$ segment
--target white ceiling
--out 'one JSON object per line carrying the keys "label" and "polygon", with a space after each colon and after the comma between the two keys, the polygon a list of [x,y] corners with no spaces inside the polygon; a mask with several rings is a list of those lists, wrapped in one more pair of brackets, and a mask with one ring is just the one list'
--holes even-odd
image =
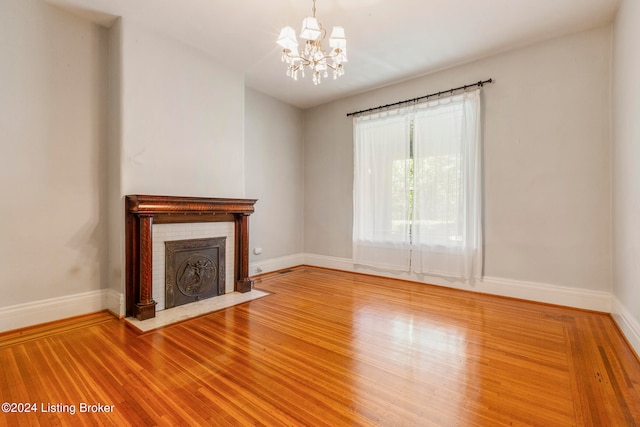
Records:
{"label": "white ceiling", "polygon": [[280,49],[275,43],[281,27],[291,25],[298,30],[304,17],[311,14],[312,0],[45,0],[50,3],[70,10],[109,27],[115,16],[120,16],[166,34],[206,52],[227,67],[244,73],[247,86],[302,108],[306,108],[402,80],[429,73],[496,53],[551,38],[606,24],[613,19],[619,0],[316,0],[317,17],[328,30],[335,25],[344,26],[347,37],[349,60],[345,65],[345,75],[334,81],[331,77],[318,86],[312,84],[309,73],[304,81],[294,81],[285,75],[286,68],[280,58]]}

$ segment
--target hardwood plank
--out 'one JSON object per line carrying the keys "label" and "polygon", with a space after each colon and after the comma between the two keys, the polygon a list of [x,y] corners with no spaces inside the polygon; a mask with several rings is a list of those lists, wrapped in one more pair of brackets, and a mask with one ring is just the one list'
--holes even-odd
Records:
{"label": "hardwood plank", "polygon": [[[125,322],[105,313],[0,335],[0,402],[36,403],[39,412],[0,414],[0,425],[241,425],[336,426],[340,425],[501,426],[632,426],[640,424],[640,363],[609,315],[382,278],[306,267],[283,274],[264,275],[255,285],[273,295],[138,336]],[[81,403],[112,405],[113,413],[79,413]],[[58,406],[66,412],[45,411]]]}
{"label": "hardwood plank", "polygon": [[42,337],[64,332],[112,320],[115,316],[110,312],[106,310],[99,312],[83,315],[23,328],[2,332],[0,332],[0,348],[35,339]]}

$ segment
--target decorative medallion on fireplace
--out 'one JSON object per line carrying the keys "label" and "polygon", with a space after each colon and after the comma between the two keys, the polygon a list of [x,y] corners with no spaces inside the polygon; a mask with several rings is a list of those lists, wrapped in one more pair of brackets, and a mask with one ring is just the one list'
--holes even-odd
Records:
{"label": "decorative medallion on fireplace", "polygon": [[169,241],[165,242],[165,276],[166,280],[165,291],[165,308],[169,308],[224,294],[225,290],[225,253],[226,237],[209,238]]}

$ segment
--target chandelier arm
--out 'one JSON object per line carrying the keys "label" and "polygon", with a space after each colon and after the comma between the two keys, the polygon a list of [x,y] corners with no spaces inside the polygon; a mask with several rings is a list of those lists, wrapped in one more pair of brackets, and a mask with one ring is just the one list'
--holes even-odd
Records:
{"label": "chandelier arm", "polygon": [[320,43],[321,44],[326,38],[327,31],[324,28],[322,24],[323,23],[318,22],[319,27],[321,32],[321,36],[316,42]]}
{"label": "chandelier arm", "polygon": [[[296,59],[304,63],[303,66],[307,66],[311,64],[310,60],[302,56],[298,55],[291,55],[291,51],[289,49],[285,49],[284,48],[283,53],[287,57],[291,59]],[[300,68],[300,65],[295,66],[299,68]]]}
{"label": "chandelier arm", "polygon": [[[302,60],[307,62],[310,63],[311,61],[304,57],[299,55],[295,56],[296,55],[291,55],[291,50],[287,49],[283,49],[283,53],[288,57],[293,59],[294,58]],[[337,49],[335,50],[336,54],[326,54],[326,52],[320,60],[325,59],[331,59],[335,58],[340,55],[341,51],[341,49]]]}

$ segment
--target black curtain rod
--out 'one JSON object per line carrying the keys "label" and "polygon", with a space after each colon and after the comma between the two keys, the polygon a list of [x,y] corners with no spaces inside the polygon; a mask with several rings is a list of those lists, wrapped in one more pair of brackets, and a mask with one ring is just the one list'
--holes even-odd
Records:
{"label": "black curtain rod", "polygon": [[474,86],[481,87],[485,84],[493,83],[493,79],[490,79],[471,84],[466,85],[435,93],[430,94],[416,98],[405,100],[390,104],[380,106],[347,114],[347,116],[351,116],[369,112],[383,109],[399,105],[415,102],[432,97],[455,92],[461,90],[465,90]]}

